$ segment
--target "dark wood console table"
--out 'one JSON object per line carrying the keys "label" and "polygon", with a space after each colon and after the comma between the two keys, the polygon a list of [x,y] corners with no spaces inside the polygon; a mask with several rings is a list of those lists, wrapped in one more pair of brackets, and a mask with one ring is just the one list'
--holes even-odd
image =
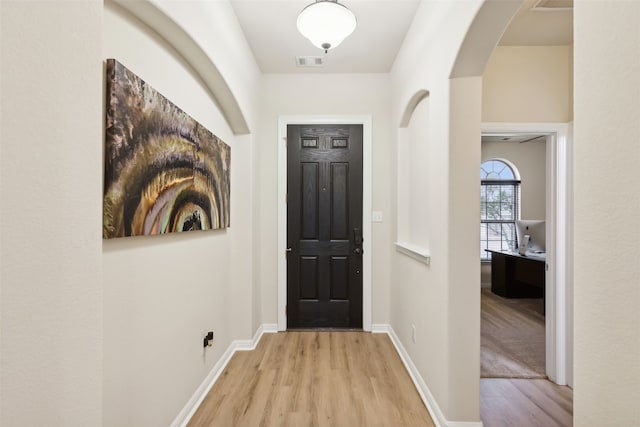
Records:
{"label": "dark wood console table", "polygon": [[491,291],[499,296],[510,298],[535,298],[544,297],[545,293],[545,281],[546,259],[542,256],[524,256],[516,253],[487,250],[487,252],[491,252]]}

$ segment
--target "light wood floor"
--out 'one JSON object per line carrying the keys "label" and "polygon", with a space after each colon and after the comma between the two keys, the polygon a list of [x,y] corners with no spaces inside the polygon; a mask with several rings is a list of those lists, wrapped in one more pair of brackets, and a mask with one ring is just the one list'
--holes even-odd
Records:
{"label": "light wood floor", "polygon": [[485,427],[572,427],[573,421],[572,390],[565,386],[559,386],[545,379],[481,379],[480,383],[481,395],[481,418]]}
{"label": "light wood floor", "polygon": [[565,386],[559,386],[544,378],[544,317],[542,313],[542,299],[507,299],[495,296],[488,289],[482,289],[482,303],[481,372],[483,377],[512,377],[510,378],[480,378],[480,400],[481,418],[485,427],[569,427],[573,425],[573,391]]}
{"label": "light wood floor", "polygon": [[494,294],[488,289],[481,289],[481,378],[534,378],[545,379],[545,318],[543,313],[544,299],[540,298],[536,299],[504,298]]}
{"label": "light wood floor", "polygon": [[236,353],[191,420],[188,426],[398,426],[434,426],[432,421],[393,345],[387,335],[361,332],[288,332],[275,334],[265,334],[255,350]]}

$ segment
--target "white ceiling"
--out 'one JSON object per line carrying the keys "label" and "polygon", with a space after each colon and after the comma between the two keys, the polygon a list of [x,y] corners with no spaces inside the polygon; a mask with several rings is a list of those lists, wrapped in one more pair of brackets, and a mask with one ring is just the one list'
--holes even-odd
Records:
{"label": "white ceiling", "polygon": [[[357,29],[340,45],[325,55],[323,51],[315,47],[297,31],[296,22],[298,13],[314,0],[230,0],[246,38],[263,73],[384,73],[389,72],[421,0],[339,0],[355,13],[358,21]],[[506,32],[501,43],[505,45],[566,45],[571,43],[572,31],[572,10],[538,11],[530,9],[541,0],[526,0],[523,7]],[[321,67],[299,67],[296,63],[296,56],[322,56],[325,64]],[[544,0],[553,2],[567,0]]]}
{"label": "white ceiling", "polygon": [[[297,31],[296,22],[299,12],[314,0],[231,0],[232,5],[262,73],[297,73],[301,72],[344,73],[384,73],[389,72],[419,4],[420,0],[340,0],[340,3],[348,7],[356,16],[358,22],[356,30],[339,46],[325,54],[321,49],[315,47]],[[296,56],[321,56],[325,59],[323,68],[302,68],[296,66]]]}

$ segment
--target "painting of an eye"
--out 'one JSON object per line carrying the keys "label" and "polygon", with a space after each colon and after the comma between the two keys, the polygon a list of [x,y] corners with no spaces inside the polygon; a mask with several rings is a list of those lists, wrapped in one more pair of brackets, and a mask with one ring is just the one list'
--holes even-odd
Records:
{"label": "painting of an eye", "polygon": [[230,226],[230,147],[116,60],[107,59],[107,100],[106,117],[103,237],[108,238],[224,228]]}

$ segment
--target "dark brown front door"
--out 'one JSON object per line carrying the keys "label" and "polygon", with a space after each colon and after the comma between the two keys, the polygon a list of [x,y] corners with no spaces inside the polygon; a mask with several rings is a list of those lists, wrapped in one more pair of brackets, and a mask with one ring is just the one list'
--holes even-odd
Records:
{"label": "dark brown front door", "polygon": [[288,173],[287,185],[288,199],[288,220],[287,235],[288,245],[287,268],[287,324],[288,328],[303,327],[339,327],[362,328],[362,153],[363,125],[289,125],[287,129]]}

